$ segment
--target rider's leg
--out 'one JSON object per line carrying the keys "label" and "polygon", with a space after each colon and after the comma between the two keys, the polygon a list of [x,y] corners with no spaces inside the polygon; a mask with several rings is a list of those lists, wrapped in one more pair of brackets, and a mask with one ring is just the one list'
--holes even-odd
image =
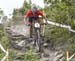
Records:
{"label": "rider's leg", "polygon": [[30,38],[32,38],[32,18],[30,16],[29,20],[30,28]]}
{"label": "rider's leg", "polygon": [[32,38],[32,22],[30,25],[30,38]]}

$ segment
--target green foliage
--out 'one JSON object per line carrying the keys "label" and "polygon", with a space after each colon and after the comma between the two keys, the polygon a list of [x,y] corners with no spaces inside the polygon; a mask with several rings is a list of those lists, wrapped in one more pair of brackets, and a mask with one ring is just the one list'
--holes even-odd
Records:
{"label": "green foliage", "polygon": [[24,52],[26,53],[19,56],[18,57],[19,60],[24,61],[39,61],[38,56],[38,55],[33,53],[35,52],[31,49],[29,50],[26,52]]}
{"label": "green foliage", "polygon": [[[48,16],[49,14],[49,19],[52,19],[49,21],[51,21],[63,24],[68,25],[69,25],[73,28],[71,29],[75,29],[75,5],[74,4],[75,0],[69,0],[71,1],[65,0],[60,0],[62,1],[56,0],[51,1],[53,0],[45,0],[45,3],[50,4],[52,4],[50,6],[46,7],[45,6],[45,11]],[[74,43],[75,39],[74,36],[75,38],[75,33],[72,33],[70,32],[66,29],[54,26],[49,25],[47,26],[46,27],[45,38],[50,40],[54,45],[55,46],[59,45],[60,46],[66,46],[64,48],[66,49],[75,51],[74,49],[75,47],[75,41]],[[73,43],[71,43],[72,40]]]}
{"label": "green foliage", "polygon": [[13,61],[14,60],[14,56],[15,54],[14,49],[10,49],[9,52],[9,58],[8,56],[9,61]]}
{"label": "green foliage", "polygon": [[3,58],[4,54],[0,49],[0,60]]}
{"label": "green foliage", "polygon": [[25,1],[24,0],[23,6],[21,8],[17,9],[17,8],[13,10],[13,23],[16,24],[17,24],[21,21],[23,21],[24,15],[27,11],[29,8],[30,10],[30,4]]}
{"label": "green foliage", "polygon": [[25,14],[26,13],[29,8],[30,10],[30,4],[28,4],[25,0],[22,7],[18,9],[14,9],[13,12],[13,16],[17,16],[16,15],[18,16],[20,13],[20,16]]}
{"label": "green foliage", "polygon": [[[9,48],[8,47],[8,42],[9,44],[8,38],[5,31],[3,26],[0,26],[0,42],[5,49]],[[4,58],[4,54],[1,50],[0,48],[0,58],[1,60],[3,56]]]}
{"label": "green foliage", "polygon": [[0,7],[0,15],[4,15],[3,9],[2,11]]}
{"label": "green foliage", "polygon": [[38,57],[36,54],[35,55],[33,50],[29,50],[29,51],[25,53],[24,60],[27,61],[38,61]]}
{"label": "green foliage", "polygon": [[6,33],[4,29],[0,30],[0,43],[2,43],[2,45],[6,48],[8,48],[8,43],[9,43],[7,34]]}
{"label": "green foliage", "polygon": [[18,9],[20,10],[18,11],[22,13],[23,16],[27,11],[29,9],[30,9],[31,5],[30,7],[30,3],[29,5],[25,0],[24,3],[22,7],[23,8]]}
{"label": "green foliage", "polygon": [[74,19],[71,23],[71,28],[75,30],[75,21]]}

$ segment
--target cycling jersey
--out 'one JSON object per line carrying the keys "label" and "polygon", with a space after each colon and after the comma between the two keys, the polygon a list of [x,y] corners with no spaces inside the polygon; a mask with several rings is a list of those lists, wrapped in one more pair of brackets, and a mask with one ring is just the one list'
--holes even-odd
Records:
{"label": "cycling jersey", "polygon": [[43,16],[43,12],[42,12],[39,10],[37,10],[34,14],[31,9],[26,13],[25,17],[38,17],[39,15]]}

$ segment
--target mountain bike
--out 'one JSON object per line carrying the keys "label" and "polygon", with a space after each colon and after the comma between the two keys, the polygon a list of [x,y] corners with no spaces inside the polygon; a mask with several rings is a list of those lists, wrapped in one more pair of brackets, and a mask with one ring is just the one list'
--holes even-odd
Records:
{"label": "mountain bike", "polygon": [[34,46],[37,51],[40,52],[42,51],[42,44],[41,31],[41,25],[39,21],[35,20],[33,20],[32,25],[32,39],[34,42]]}

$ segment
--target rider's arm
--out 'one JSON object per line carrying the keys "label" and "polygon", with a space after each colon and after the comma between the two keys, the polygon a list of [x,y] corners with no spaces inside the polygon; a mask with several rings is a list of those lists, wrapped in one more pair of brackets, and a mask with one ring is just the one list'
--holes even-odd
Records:
{"label": "rider's arm", "polygon": [[24,16],[24,24],[27,24],[27,18],[28,17]]}
{"label": "rider's arm", "polygon": [[41,15],[43,19],[44,19],[46,24],[47,24],[48,17],[47,19],[46,15],[41,11],[38,11],[38,15]]}
{"label": "rider's arm", "polygon": [[28,22],[28,18],[32,15],[31,12],[31,10],[28,10],[26,14],[24,16],[24,23],[26,24]]}
{"label": "rider's arm", "polygon": [[38,15],[41,15],[43,17],[44,16],[42,11],[37,11]]}

